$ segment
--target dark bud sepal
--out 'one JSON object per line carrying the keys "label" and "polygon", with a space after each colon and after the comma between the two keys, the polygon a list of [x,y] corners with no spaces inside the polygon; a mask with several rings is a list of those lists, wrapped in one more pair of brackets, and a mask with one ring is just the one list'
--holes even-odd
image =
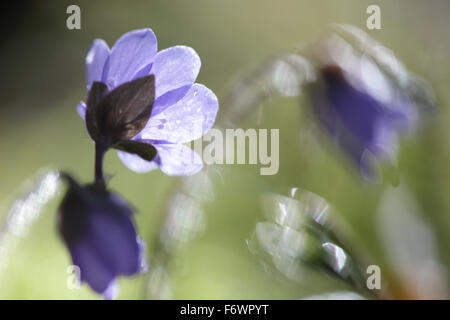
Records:
{"label": "dark bud sepal", "polygon": [[152,111],[155,98],[155,79],[153,75],[149,75],[123,84],[108,93],[106,85],[100,82],[93,83],[87,99],[86,123],[89,134],[96,144],[101,145],[103,149],[107,149],[111,147],[116,147],[121,150],[125,148],[132,148],[136,154],[145,154],[147,159],[150,153],[147,147],[145,152],[141,152],[145,147],[136,147],[135,143],[131,146],[124,146],[124,142],[134,137],[144,128],[148,121]]}
{"label": "dark bud sepal", "polygon": [[113,146],[115,149],[138,155],[139,156],[143,159],[148,161],[152,161],[155,157],[157,155],[157,151],[155,147],[147,143],[129,140],[122,140],[117,143]]}

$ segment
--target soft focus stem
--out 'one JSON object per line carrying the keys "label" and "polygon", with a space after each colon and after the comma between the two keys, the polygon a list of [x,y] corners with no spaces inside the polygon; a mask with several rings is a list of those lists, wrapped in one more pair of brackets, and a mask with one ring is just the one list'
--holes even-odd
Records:
{"label": "soft focus stem", "polygon": [[103,161],[106,150],[102,145],[96,143],[95,148],[95,184],[98,186],[105,187],[105,182],[103,174]]}

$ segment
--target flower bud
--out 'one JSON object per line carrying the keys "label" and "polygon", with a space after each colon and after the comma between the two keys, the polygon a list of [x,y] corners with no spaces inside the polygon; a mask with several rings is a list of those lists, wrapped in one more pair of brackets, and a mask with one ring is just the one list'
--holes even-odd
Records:
{"label": "flower bud", "polygon": [[142,263],[141,246],[133,222],[133,209],[122,199],[117,195],[95,185],[80,186],[71,177],[66,176],[69,186],[67,191],[60,205],[58,215],[58,228],[63,239],[69,250],[74,265],[78,266],[80,271],[80,281],[88,283],[93,290],[108,297],[113,289],[116,277],[120,275],[134,275],[141,270]]}

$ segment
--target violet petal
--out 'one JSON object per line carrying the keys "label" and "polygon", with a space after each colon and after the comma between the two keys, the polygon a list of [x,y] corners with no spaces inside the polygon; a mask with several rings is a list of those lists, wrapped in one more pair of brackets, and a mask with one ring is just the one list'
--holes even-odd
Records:
{"label": "violet petal", "polygon": [[173,105],[168,107],[163,111],[155,116],[152,116],[146,126],[139,135],[144,139],[159,140],[177,143],[182,143],[191,141],[200,138],[211,128],[214,123],[218,109],[218,101],[214,93],[206,87],[200,84],[194,84],[185,96],[179,101]]}
{"label": "violet petal", "polygon": [[141,29],[132,31],[125,34],[117,41],[111,50],[108,66],[109,70],[106,78],[106,82],[109,88],[113,88],[125,82],[133,80],[133,76],[142,68],[150,64],[152,61],[157,51],[157,40],[155,35],[151,29]]}
{"label": "violet petal", "polygon": [[150,73],[155,75],[156,90],[155,95],[159,97],[168,92],[194,83],[200,70],[201,64],[199,56],[192,48],[185,46],[174,46],[158,52],[154,58],[153,64]]}
{"label": "violet petal", "polygon": [[105,63],[109,55],[109,48],[105,41],[100,39],[96,39],[91,46],[85,58],[86,64],[87,88],[90,89],[91,84],[95,81],[103,81],[102,77]]}

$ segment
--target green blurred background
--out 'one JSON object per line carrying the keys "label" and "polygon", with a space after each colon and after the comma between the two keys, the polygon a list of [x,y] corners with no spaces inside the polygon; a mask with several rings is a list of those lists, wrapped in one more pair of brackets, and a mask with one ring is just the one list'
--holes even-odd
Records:
{"label": "green blurred background", "polygon": [[[446,270],[450,265],[450,155],[449,104],[450,66],[448,62],[450,49],[449,25],[450,1],[369,1],[223,0],[96,1],[25,1],[7,5],[2,10],[0,65],[1,74],[0,131],[0,205],[4,216],[19,187],[43,167],[58,168],[72,173],[83,182],[91,182],[93,174],[93,146],[76,111],[77,102],[85,99],[84,57],[93,39],[103,37],[111,46],[116,39],[129,30],[151,27],[157,36],[159,49],[181,44],[195,48],[202,60],[202,68],[197,81],[210,87],[221,101],[232,84],[233,76],[243,68],[272,54],[310,43],[326,31],[330,23],[350,23],[365,30],[367,5],[378,4],[381,8],[382,29],[368,33],[393,50],[409,69],[430,81],[437,95],[438,114],[426,120],[424,128],[413,138],[402,145],[399,163],[401,183],[409,187],[426,219],[432,223],[439,246],[439,256]],[[214,185],[214,200],[206,206],[206,230],[178,251],[171,263],[172,299],[295,299],[306,295],[347,288],[344,284],[321,275],[295,282],[273,272],[267,272],[247,247],[246,240],[251,236],[256,222],[262,220],[259,194],[266,191],[278,192],[293,187],[308,189],[325,197],[338,209],[352,233],[352,245],[370,255],[373,264],[387,265],[385,250],[376,235],[374,218],[381,194],[387,185],[372,185],[361,181],[335,149],[308,147],[310,137],[304,132],[306,99],[290,98],[273,98],[264,108],[262,128],[280,128],[280,171],[275,176],[260,176],[257,166],[227,166],[222,169],[223,181]],[[57,235],[55,213],[58,200],[54,200],[46,209],[42,216],[12,254],[0,281],[0,298],[37,299],[60,299],[98,298],[86,285],[79,290],[68,290],[66,284],[69,255]],[[112,151],[105,160],[105,172],[114,175],[109,185],[138,208],[137,223],[140,233],[147,242],[149,259],[169,194],[177,185],[178,179],[156,171],[138,175],[125,168]],[[142,298],[147,277],[142,275],[133,279],[120,279],[121,298]],[[66,25],[66,7],[77,3],[81,9],[81,30],[67,30]]]}

